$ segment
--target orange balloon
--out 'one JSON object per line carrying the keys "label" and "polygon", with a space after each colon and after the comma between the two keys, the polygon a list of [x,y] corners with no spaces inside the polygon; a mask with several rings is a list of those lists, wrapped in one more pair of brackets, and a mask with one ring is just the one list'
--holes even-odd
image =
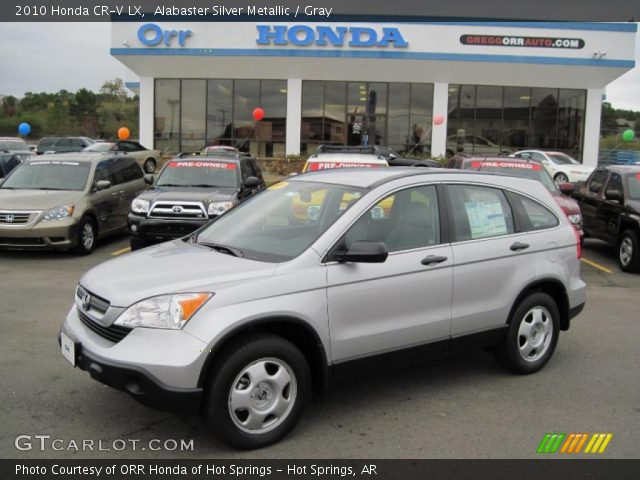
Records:
{"label": "orange balloon", "polygon": [[117,133],[119,141],[120,140],[126,140],[129,138],[130,134],[130,132],[128,128],[126,127],[120,127]]}

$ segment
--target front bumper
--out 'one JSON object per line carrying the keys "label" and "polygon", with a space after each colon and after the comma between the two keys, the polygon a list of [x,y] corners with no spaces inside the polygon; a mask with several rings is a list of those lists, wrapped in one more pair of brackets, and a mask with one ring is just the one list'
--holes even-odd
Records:
{"label": "front bumper", "polygon": [[131,236],[149,243],[161,242],[183,237],[191,233],[209,223],[212,219],[191,219],[187,220],[157,219],[130,214],[128,216],[128,231]]}
{"label": "front bumper", "polygon": [[60,330],[75,342],[76,366],[89,373],[93,379],[117,389],[128,393],[139,402],[150,407],[165,410],[185,412],[194,412],[199,408],[202,398],[203,389],[198,386],[198,379],[206,357],[207,345],[183,331],[177,331],[141,328],[133,329],[124,339],[114,343],[97,334],[81,322],[74,305]]}
{"label": "front bumper", "polygon": [[66,250],[75,246],[76,242],[77,220],[73,218],[47,222],[39,221],[35,223],[23,225],[14,225],[10,226],[4,225],[0,226],[0,248],[19,249],[55,249]]}

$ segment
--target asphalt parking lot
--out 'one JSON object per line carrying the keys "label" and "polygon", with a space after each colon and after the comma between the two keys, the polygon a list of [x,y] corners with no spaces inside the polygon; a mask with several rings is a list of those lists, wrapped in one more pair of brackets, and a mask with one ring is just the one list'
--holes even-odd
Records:
{"label": "asphalt parking lot", "polygon": [[[72,302],[74,289],[82,273],[92,266],[126,252],[127,238],[120,237],[102,242],[90,257],[54,252],[0,252],[0,321],[2,344],[0,351],[1,409],[0,457],[7,458],[318,458],[531,458],[546,432],[611,432],[614,436],[602,458],[635,458],[640,450],[640,348],[640,275],[625,274],[618,268],[613,250],[601,243],[587,239],[584,251],[583,276],[588,285],[586,310],[573,322],[571,330],[562,334],[554,357],[540,373],[526,377],[510,375],[501,369],[490,354],[480,351],[451,356],[422,364],[336,383],[327,398],[312,400],[298,428],[279,444],[250,453],[231,450],[211,438],[198,418],[153,411],[132,401],[127,395],[95,382],[84,372],[72,368],[60,353],[56,333]],[[64,441],[101,440],[103,447],[111,447],[115,439],[140,439],[139,450],[66,451],[40,450],[36,441],[32,450],[17,451],[13,440],[20,435],[47,435]],[[193,440],[193,451],[152,451],[144,446],[149,439]]]}

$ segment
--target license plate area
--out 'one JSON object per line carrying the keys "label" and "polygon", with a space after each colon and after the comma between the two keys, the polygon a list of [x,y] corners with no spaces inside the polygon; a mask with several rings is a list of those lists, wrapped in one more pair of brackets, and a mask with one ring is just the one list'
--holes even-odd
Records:
{"label": "license plate area", "polygon": [[62,354],[75,368],[76,364],[76,345],[74,341],[68,336],[63,332],[61,332],[61,348]]}

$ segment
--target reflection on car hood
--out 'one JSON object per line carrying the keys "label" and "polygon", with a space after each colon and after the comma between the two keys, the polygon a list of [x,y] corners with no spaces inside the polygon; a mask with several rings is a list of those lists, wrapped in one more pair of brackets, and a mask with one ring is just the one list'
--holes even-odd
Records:
{"label": "reflection on car hood", "polygon": [[73,202],[84,193],[80,191],[69,191],[21,189],[0,188],[0,208],[11,210],[43,210],[52,208]]}
{"label": "reflection on car hood", "polygon": [[158,295],[185,292],[214,292],[223,286],[240,282],[246,283],[251,279],[267,276],[274,274],[277,264],[254,261],[221,253],[208,247],[190,244],[180,240],[176,240],[127,254],[99,265],[88,271],[79,282],[91,292],[110,301],[113,306],[127,307],[142,299]]}
{"label": "reflection on car hood", "polygon": [[159,201],[185,201],[209,203],[209,202],[228,201],[235,200],[238,189],[232,188],[221,187],[213,188],[173,187],[157,187],[146,191],[137,197],[140,199],[148,200],[152,203]]}
{"label": "reflection on car hood", "polygon": [[577,202],[573,199],[563,194],[559,193],[551,192],[553,197],[566,214],[570,214],[581,213],[580,208]]}

